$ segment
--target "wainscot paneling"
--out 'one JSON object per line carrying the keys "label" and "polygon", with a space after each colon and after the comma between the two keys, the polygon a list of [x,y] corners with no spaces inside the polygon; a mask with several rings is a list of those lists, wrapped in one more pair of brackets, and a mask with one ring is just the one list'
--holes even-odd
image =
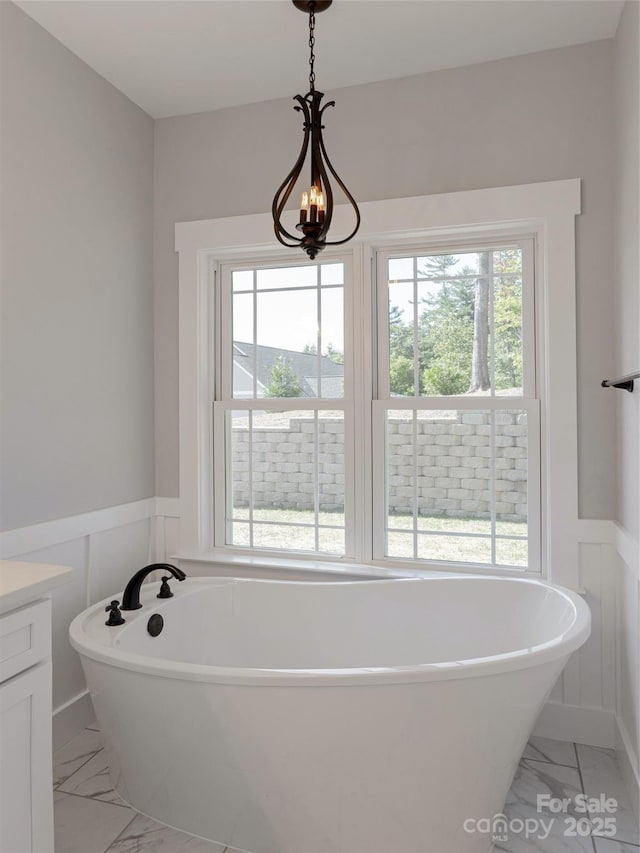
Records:
{"label": "wainscot paneling", "polygon": [[156,503],[154,498],[10,531],[0,534],[0,552],[3,558],[66,565],[74,569],[72,581],[52,593],[53,723],[53,741],[55,749],[74,736],[93,720],[93,711],[87,692],[79,657],[69,644],[68,629],[72,619],[89,605],[109,596],[121,594],[127,581],[136,570],[154,559],[156,551],[155,534]]}
{"label": "wainscot paneling", "polygon": [[[637,800],[640,684],[638,640],[640,593],[638,546],[614,522],[581,520],[577,526],[579,591],[584,595],[592,611],[592,632],[588,641],[570,660],[542,712],[534,732],[539,735],[617,749],[627,784]],[[177,499],[155,498],[0,534],[2,557],[68,565],[74,568],[73,581],[53,593],[54,743],[57,748],[92,720],[92,710],[77,653],[68,644],[68,627],[72,619],[88,605],[121,592],[132,573],[147,562],[170,560],[179,551],[180,529],[180,503]],[[241,574],[245,576],[292,577],[291,569],[279,571],[275,562],[271,568],[233,566],[231,570],[223,563],[207,564],[206,560],[192,565],[192,574]],[[296,578],[318,580],[318,573],[301,569]],[[363,577],[361,570],[352,576]]]}

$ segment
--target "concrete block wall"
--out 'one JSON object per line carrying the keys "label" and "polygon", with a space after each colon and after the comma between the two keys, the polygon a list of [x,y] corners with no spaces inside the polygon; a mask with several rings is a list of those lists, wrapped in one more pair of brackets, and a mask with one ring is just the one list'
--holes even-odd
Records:
{"label": "concrete block wall", "polygon": [[[412,513],[416,492],[420,514],[481,518],[489,517],[492,485],[491,449],[492,429],[489,412],[461,412],[449,414],[420,412],[415,427],[410,417],[395,416],[389,419],[387,428],[388,498],[390,512]],[[254,415],[252,456],[254,508],[278,508],[292,510],[313,510],[315,430],[313,415],[280,416],[276,426],[272,415],[261,424],[260,417]],[[527,433],[526,414],[522,412],[496,412],[494,424],[496,513],[500,520],[526,522],[527,476]],[[318,477],[321,511],[342,511],[344,486],[344,426],[341,418],[321,417],[318,421]],[[245,421],[233,426],[232,459],[233,505],[246,508],[249,502],[249,430]]]}

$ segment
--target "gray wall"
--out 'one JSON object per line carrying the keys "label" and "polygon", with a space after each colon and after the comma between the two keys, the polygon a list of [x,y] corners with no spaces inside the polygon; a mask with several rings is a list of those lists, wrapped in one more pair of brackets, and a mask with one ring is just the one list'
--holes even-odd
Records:
{"label": "gray wall", "polygon": [[11,3],[0,1],[2,169],[0,192],[3,242],[1,255],[2,302],[1,527],[9,529],[154,495],[152,218],[153,180],[153,122],[149,117]]}
{"label": "gray wall", "polygon": [[[621,375],[640,370],[640,19],[640,5],[636,2],[626,2],[614,43],[614,80],[616,135],[614,276],[616,339],[616,374]],[[617,464],[616,519],[627,535],[632,562],[628,563],[621,556],[619,561],[617,663],[619,675],[618,711],[638,760],[640,745],[640,561],[638,557],[638,542],[640,535],[640,382],[636,382],[634,394],[616,390],[612,392],[615,397],[618,447]]]}
{"label": "gray wall", "polygon": [[[583,213],[578,222],[578,339],[580,511],[583,517],[613,518],[614,508],[614,404],[598,383],[613,370],[612,248],[613,176],[612,41],[606,41],[330,92],[338,105],[327,114],[327,144],[331,158],[357,199],[364,201],[578,177],[583,178]],[[154,250],[156,394],[156,494],[170,497],[178,494],[178,426],[177,257],[174,252],[174,222],[269,211],[274,190],[294,162],[300,137],[300,121],[289,98],[255,105],[156,121],[155,140]]]}
{"label": "gray wall", "polygon": [[[639,3],[626,2],[615,41],[614,83],[615,87],[616,148],[615,191],[614,289],[616,341],[615,352],[615,374],[623,375],[640,369],[640,178],[639,170],[640,144],[640,112]],[[640,537],[640,395],[637,382],[635,394],[615,392],[617,412],[618,452],[616,503],[616,520],[638,541]]]}

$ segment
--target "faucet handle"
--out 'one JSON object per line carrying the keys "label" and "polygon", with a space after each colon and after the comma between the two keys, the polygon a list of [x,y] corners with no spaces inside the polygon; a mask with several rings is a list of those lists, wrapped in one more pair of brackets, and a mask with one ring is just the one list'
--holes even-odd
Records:
{"label": "faucet handle", "polygon": [[124,624],[126,620],[122,616],[120,609],[120,602],[117,600],[113,600],[104,610],[109,613],[109,619],[104,623],[108,626],[116,626]]}
{"label": "faucet handle", "polygon": [[168,581],[170,580],[170,576],[166,576],[161,578],[161,586],[159,594],[158,593],[157,598],[162,599],[173,597]]}

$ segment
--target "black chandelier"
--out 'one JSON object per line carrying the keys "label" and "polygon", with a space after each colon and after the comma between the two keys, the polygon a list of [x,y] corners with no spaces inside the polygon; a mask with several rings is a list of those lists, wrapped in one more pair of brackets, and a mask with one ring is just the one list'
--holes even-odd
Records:
{"label": "black chandelier", "polygon": [[[324,95],[315,89],[314,56],[315,34],[315,14],[323,11],[331,5],[332,0],[291,0],[296,8],[309,14],[309,36],[310,58],[309,91],[305,96],[297,95],[293,99],[299,103],[293,108],[304,115],[303,143],[296,163],[275,194],[272,206],[275,234],[280,243],[288,247],[301,247],[312,260],[324,247],[344,244],[354,236],[360,226],[360,215],[357,204],[330,162],[324,144],[322,118],[326,108],[335,105],[335,101],[330,101],[321,107],[321,101]],[[356,223],[351,233],[342,240],[326,241],[333,214],[333,193],[329,177],[329,171],[355,211]],[[311,146],[310,158],[311,178],[309,189],[302,192],[299,221],[295,228],[303,235],[298,237],[287,231],[282,224],[281,215],[306,162],[310,142]]]}

